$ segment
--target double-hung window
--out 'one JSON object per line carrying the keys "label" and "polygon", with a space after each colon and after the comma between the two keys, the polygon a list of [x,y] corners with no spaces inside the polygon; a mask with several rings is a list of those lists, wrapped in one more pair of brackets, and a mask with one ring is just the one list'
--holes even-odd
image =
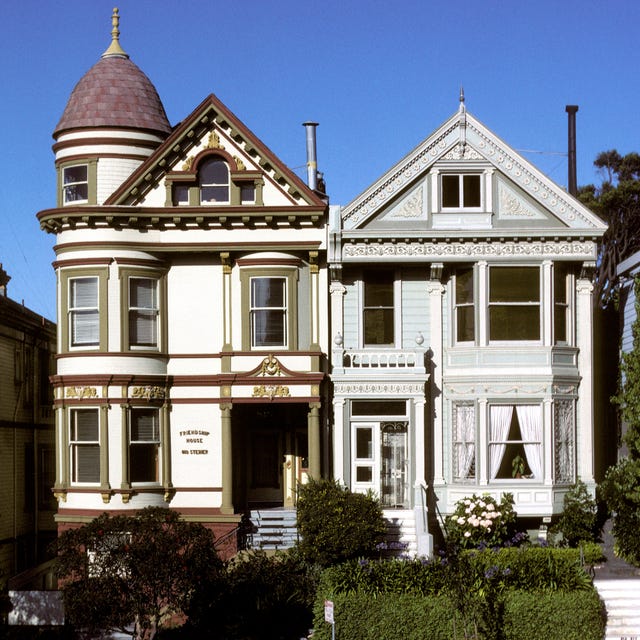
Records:
{"label": "double-hung window", "polygon": [[554,344],[569,344],[570,331],[569,330],[570,325],[569,316],[570,307],[569,286],[570,279],[569,270],[566,264],[557,262],[553,266],[554,313]]}
{"label": "double-hung window", "polygon": [[540,271],[539,267],[519,266],[515,267],[491,266],[489,270],[489,341],[540,341]]}
{"label": "double-hung window", "polygon": [[455,302],[456,342],[473,342],[475,338],[475,315],[474,292],[474,273],[472,267],[456,269],[455,278]]}
{"label": "double-hung window", "polygon": [[441,177],[441,209],[480,209],[482,205],[481,184],[481,174],[443,174]]}
{"label": "double-hung window", "polygon": [[365,272],[363,280],[363,322],[364,346],[394,346],[394,271],[376,270]]}
{"label": "double-hung window", "polygon": [[100,453],[99,430],[99,409],[72,409],[70,415],[70,434],[69,438],[71,458],[71,482],[76,483],[89,483],[94,484],[100,482]]}
{"label": "double-hung window", "polygon": [[250,278],[250,313],[251,335],[251,347],[287,347],[287,278],[278,276],[263,276]]}
{"label": "double-hung window", "polygon": [[131,483],[154,483],[159,481],[159,451],[160,443],[159,420],[159,409],[141,409],[135,408],[130,411],[129,448],[129,474]]}
{"label": "double-hung window", "polygon": [[128,281],[129,305],[129,347],[153,348],[158,346],[158,317],[159,313],[158,302],[158,280],[154,278],[131,276]]}
{"label": "double-hung window", "polygon": [[63,203],[66,204],[88,202],[88,167],[85,163],[81,165],[76,165],[63,168]]}
{"label": "double-hung window", "polygon": [[69,309],[70,329],[70,345],[76,347],[87,347],[98,346],[100,342],[99,301],[99,280],[97,276],[88,276],[86,277],[77,277],[69,279]]}

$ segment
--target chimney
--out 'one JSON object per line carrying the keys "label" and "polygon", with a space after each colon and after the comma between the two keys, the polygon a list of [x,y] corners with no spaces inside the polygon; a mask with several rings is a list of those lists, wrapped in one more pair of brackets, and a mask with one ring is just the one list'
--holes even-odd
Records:
{"label": "chimney", "polygon": [[576,196],[577,194],[577,180],[576,157],[576,113],[579,108],[577,105],[566,105],[566,111],[568,114],[568,190],[571,195]]}
{"label": "chimney", "polygon": [[307,184],[312,190],[316,191],[318,186],[317,157],[316,146],[316,128],[319,124],[315,122],[309,121],[302,123],[306,130],[307,171]]}
{"label": "chimney", "polygon": [[0,264],[0,296],[7,297],[7,288],[8,282],[12,279],[6,272],[3,268],[2,262]]}

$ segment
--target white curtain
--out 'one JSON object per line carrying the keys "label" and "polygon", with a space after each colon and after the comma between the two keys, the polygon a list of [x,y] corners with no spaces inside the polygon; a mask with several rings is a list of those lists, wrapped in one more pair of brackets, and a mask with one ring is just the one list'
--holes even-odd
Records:
{"label": "white curtain", "polygon": [[491,440],[490,453],[490,478],[493,479],[497,476],[506,448],[506,440],[508,435],[514,407],[510,405],[492,405],[490,408],[490,436]]}
{"label": "white curtain", "polygon": [[458,405],[456,408],[456,435],[457,445],[456,456],[458,479],[464,479],[468,477],[473,462],[475,457],[475,413],[473,405]]}
{"label": "white curtain", "polygon": [[542,411],[540,405],[517,405],[516,410],[523,440],[527,442],[524,445],[525,453],[529,467],[535,479],[542,480],[543,476],[542,441],[543,432],[542,419]]}

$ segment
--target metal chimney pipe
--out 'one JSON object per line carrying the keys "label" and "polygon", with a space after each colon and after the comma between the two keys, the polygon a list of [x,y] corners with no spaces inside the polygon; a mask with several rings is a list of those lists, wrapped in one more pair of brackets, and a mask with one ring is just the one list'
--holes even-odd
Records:
{"label": "metal chimney pipe", "polygon": [[568,114],[568,190],[571,195],[577,196],[577,179],[576,156],[576,113],[579,108],[577,105],[566,105],[566,111]]}
{"label": "metal chimney pipe", "polygon": [[316,128],[319,123],[308,121],[303,123],[306,130],[307,173],[307,183],[310,188],[315,191],[318,183],[317,164],[316,137]]}

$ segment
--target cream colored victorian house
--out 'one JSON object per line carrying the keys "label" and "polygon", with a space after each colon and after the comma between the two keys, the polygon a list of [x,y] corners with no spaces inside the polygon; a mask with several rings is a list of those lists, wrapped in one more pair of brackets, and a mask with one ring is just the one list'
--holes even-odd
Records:
{"label": "cream colored victorian house", "polygon": [[58,186],[57,207],[38,213],[42,229],[55,235],[58,317],[58,360],[54,379],[57,457],[55,487],[59,530],[88,520],[104,511],[120,512],[152,505],[168,506],[195,520],[211,525],[222,543],[228,533],[229,552],[236,548],[235,531],[241,517],[251,507],[293,506],[296,486],[306,475],[319,476],[327,443],[323,427],[327,345],[326,202],[306,185],[212,94],[173,128],[169,123],[155,88],[119,45],[118,18],[115,11],[111,46],[77,84],[53,133]]}
{"label": "cream colored victorian house", "polygon": [[329,250],[332,343],[333,473],[355,491],[373,490],[380,495],[388,517],[397,521],[404,541],[422,554],[432,548],[427,515],[451,513],[457,500],[472,493],[513,494],[518,515],[535,527],[562,509],[564,494],[578,476],[594,489],[594,435],[591,277],[604,224],[467,112],[462,96],[459,111],[350,204],[331,209]]}

